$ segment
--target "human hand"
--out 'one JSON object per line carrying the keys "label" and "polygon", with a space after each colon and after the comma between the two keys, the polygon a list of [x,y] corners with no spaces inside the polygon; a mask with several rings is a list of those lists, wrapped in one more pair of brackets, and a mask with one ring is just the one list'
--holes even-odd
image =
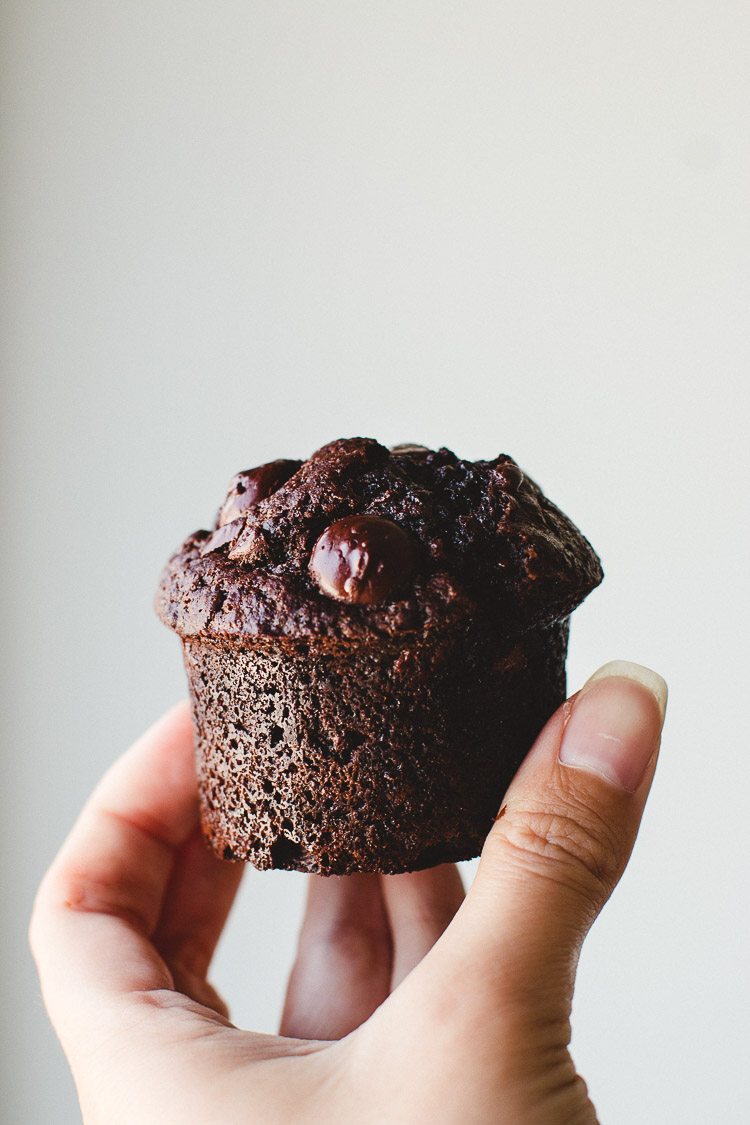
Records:
{"label": "human hand", "polygon": [[166,714],[103,778],[43,881],[32,918],[31,939],[49,1013],[71,1064],[86,1125],[255,1122],[502,1123],[545,1125],[595,1122],[596,1114],[568,1053],[571,999],[580,944],[627,864],[652,780],[666,701],[666,686],[656,674],[634,665],[607,664],[547,722],[510,787],[482,854],[478,873],[464,904],[457,871],[450,866],[406,876],[313,879],[279,1037],[237,1029],[205,976],[241,877],[243,867],[217,861],[200,840],[189,711],[183,704]]}

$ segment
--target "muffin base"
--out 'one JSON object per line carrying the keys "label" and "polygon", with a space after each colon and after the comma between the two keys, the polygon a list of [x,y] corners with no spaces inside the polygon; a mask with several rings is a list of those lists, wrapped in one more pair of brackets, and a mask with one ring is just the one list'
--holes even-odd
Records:
{"label": "muffin base", "polygon": [[247,861],[260,869],[283,868],[327,875],[361,872],[399,873],[478,856],[509,782],[544,722],[564,699],[568,620],[500,642],[481,627],[435,639],[386,639],[361,642],[265,637],[234,643],[197,637],[182,640],[193,709],[203,833],[216,853],[224,859]]}

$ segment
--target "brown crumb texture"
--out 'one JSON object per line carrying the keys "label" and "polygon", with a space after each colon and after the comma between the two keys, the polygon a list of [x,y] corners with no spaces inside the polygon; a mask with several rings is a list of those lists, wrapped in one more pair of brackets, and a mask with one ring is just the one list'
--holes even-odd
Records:
{"label": "brown crumb texture", "polygon": [[203,829],[215,852],[225,859],[246,860],[261,868],[289,868],[328,875],[364,871],[396,873],[477,856],[507,786],[536,733],[565,696],[566,621],[530,634],[509,649],[496,648],[482,630],[444,638],[435,644],[381,642],[360,647],[354,655],[348,645],[304,642],[271,643],[259,641],[231,650],[208,640],[185,641],[185,658],[194,706]]}

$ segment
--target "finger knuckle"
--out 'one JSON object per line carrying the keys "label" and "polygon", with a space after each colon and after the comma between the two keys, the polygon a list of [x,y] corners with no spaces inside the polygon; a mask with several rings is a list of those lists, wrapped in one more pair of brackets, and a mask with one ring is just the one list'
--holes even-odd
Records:
{"label": "finger knuckle", "polygon": [[594,810],[579,803],[568,802],[564,805],[520,805],[508,808],[505,816],[497,822],[496,829],[500,846],[511,852],[515,860],[537,872],[591,896],[604,897],[609,895],[621,872],[621,847],[615,832],[605,819]]}

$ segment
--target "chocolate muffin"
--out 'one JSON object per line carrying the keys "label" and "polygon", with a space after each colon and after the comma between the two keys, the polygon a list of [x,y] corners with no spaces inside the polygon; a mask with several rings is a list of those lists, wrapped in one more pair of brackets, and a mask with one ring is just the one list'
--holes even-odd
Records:
{"label": "chocolate muffin", "polygon": [[332,441],[305,461],[277,460],[235,476],[212,529],[191,534],[163,571],[157,598],[158,615],[181,637],[194,714],[203,831],[217,855],[267,868],[285,868],[325,874],[407,871],[477,856],[510,780],[540,728],[564,698],[569,614],[603,578],[599,560],[587,540],[507,455],[475,463],[413,444],[388,448],[369,438]]}

